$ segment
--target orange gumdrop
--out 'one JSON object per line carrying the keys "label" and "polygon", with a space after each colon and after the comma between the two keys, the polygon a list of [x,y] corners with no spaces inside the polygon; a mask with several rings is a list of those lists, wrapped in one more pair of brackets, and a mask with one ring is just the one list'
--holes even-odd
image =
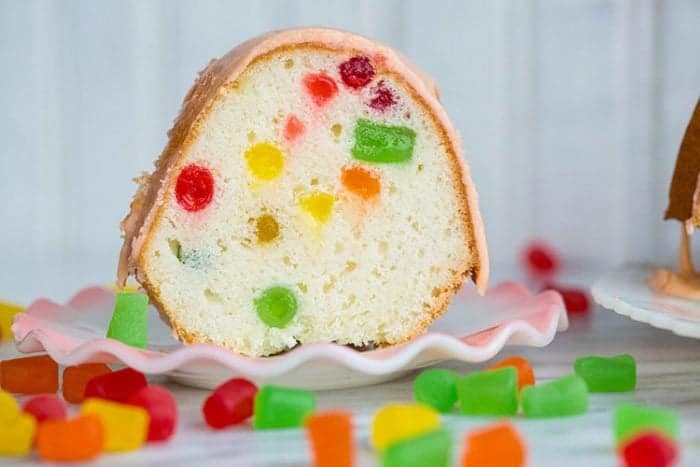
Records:
{"label": "orange gumdrop", "polygon": [[364,199],[369,199],[379,194],[381,185],[379,177],[363,167],[357,166],[352,167],[346,167],[342,169],[341,177],[341,181],[345,188]]}
{"label": "orange gumdrop", "polygon": [[290,114],[286,119],[284,128],[283,132],[283,136],[287,142],[292,142],[298,139],[303,133],[305,129],[304,125],[294,114]]}
{"label": "orange gumdrop", "polygon": [[329,411],[312,414],[306,421],[306,431],[312,453],[313,467],[352,467],[354,463],[354,455],[355,451],[353,438],[351,417],[350,413],[343,411]]}
{"label": "orange gumdrop", "polygon": [[37,431],[36,444],[40,458],[44,460],[65,461],[82,461],[92,459],[103,451],[105,443],[104,427],[98,415],[82,415],[72,420],[64,420],[46,421],[40,424]]}
{"label": "orange gumdrop", "polygon": [[65,400],[71,403],[80,403],[85,399],[84,394],[87,383],[93,378],[111,372],[111,370],[107,365],[100,363],[88,363],[79,365],[66,367],[63,372],[63,376],[62,393]]}
{"label": "orange gumdrop", "polygon": [[528,360],[520,356],[511,356],[489,367],[490,370],[506,367],[513,367],[517,370],[518,382],[518,389],[519,391],[526,386],[533,385],[535,384],[535,378],[533,370]]}
{"label": "orange gumdrop", "polygon": [[461,462],[461,467],[484,466],[515,467],[521,467],[525,465],[526,457],[526,447],[521,437],[515,428],[510,423],[499,423],[467,434],[465,438],[465,450]]}
{"label": "orange gumdrop", "polygon": [[47,355],[18,358],[3,361],[0,370],[2,374],[0,378],[2,389],[10,393],[27,394],[54,393],[58,390],[58,364]]}
{"label": "orange gumdrop", "polygon": [[314,103],[319,107],[328,103],[338,92],[338,88],[333,78],[326,74],[321,72],[322,73],[311,73],[306,75],[303,79],[304,87]]}

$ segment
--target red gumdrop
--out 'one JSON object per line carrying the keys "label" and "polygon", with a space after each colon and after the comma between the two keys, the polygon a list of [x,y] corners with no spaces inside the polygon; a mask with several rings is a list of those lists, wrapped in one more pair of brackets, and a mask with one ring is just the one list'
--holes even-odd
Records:
{"label": "red gumdrop", "polygon": [[655,432],[643,432],[628,441],[621,449],[621,455],[624,461],[625,467],[671,467],[678,456],[678,450],[676,444],[671,440]]}
{"label": "red gumdrop", "polygon": [[194,164],[190,164],[183,168],[177,178],[175,190],[177,202],[184,209],[191,212],[202,210],[210,203],[213,197],[214,189],[214,180],[210,170],[205,167]]}
{"label": "red gumdrop", "polygon": [[374,68],[369,58],[365,56],[355,56],[344,62],[339,65],[339,71],[342,81],[349,87],[356,89],[362,88],[371,82],[375,74]]}
{"label": "red gumdrop", "polygon": [[85,387],[85,398],[98,398],[121,403],[126,403],[129,398],[135,393],[147,385],[147,380],[143,374],[130,368],[124,368],[124,369],[101,375],[90,380]]}
{"label": "red gumdrop", "polygon": [[44,394],[35,396],[29,399],[23,404],[22,411],[29,414],[33,415],[38,423],[49,420],[62,420],[67,418],[67,412],[64,404],[55,394]]}
{"label": "red gumdrop", "polygon": [[550,276],[556,273],[559,268],[559,260],[554,250],[546,245],[538,242],[533,242],[526,246],[523,256],[526,271],[536,276]]}
{"label": "red gumdrop", "polygon": [[288,142],[292,142],[299,138],[303,133],[305,129],[304,125],[294,114],[290,114],[286,119],[284,128],[283,132],[283,136]]}
{"label": "red gumdrop", "polygon": [[380,111],[384,111],[391,106],[396,103],[396,99],[394,95],[390,89],[385,85],[384,81],[380,81],[377,85],[373,90],[373,97],[370,101],[369,105],[376,110]]}
{"label": "red gumdrop", "polygon": [[128,404],[144,408],[148,413],[150,417],[147,441],[163,441],[168,439],[174,434],[177,422],[177,404],[172,394],[166,389],[160,386],[153,385],[145,387],[132,394],[127,401]]}
{"label": "red gumdrop", "polygon": [[258,387],[253,383],[243,378],[234,378],[217,387],[209,396],[206,400],[202,409],[206,423],[212,428],[219,429],[240,423],[252,416],[254,405],[254,398],[258,391]]}
{"label": "red gumdrop", "polygon": [[586,291],[578,288],[568,288],[553,284],[548,284],[543,287],[543,289],[549,289],[557,291],[562,297],[567,312],[571,314],[582,314],[587,313],[590,309],[590,300]]}
{"label": "red gumdrop", "polygon": [[313,101],[317,106],[322,106],[328,103],[338,92],[338,88],[333,78],[324,73],[314,73],[312,74],[307,74],[303,79],[303,83],[306,89]]}

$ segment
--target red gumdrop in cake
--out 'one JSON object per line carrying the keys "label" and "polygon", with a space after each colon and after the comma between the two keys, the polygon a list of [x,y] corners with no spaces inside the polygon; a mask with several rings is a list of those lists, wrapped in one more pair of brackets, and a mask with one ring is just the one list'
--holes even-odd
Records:
{"label": "red gumdrop in cake", "polygon": [[175,188],[176,198],[179,205],[184,209],[192,212],[204,209],[212,201],[214,190],[214,180],[210,170],[205,167],[194,164],[190,164],[183,168],[177,179]]}
{"label": "red gumdrop in cake", "polygon": [[342,81],[349,87],[355,89],[359,89],[364,87],[371,82],[375,74],[374,68],[368,57],[364,56],[355,56],[340,64],[339,71]]}

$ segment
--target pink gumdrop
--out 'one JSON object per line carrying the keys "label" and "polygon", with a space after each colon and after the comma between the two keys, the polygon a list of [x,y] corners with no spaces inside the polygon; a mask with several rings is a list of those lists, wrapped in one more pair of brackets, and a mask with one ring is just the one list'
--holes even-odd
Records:
{"label": "pink gumdrop", "polygon": [[559,270],[559,260],[556,253],[551,247],[539,242],[532,242],[525,247],[523,254],[523,260],[526,271],[534,276],[545,277],[554,275]]}
{"label": "pink gumdrop", "polygon": [[380,81],[373,89],[373,96],[369,103],[370,107],[382,112],[389,108],[397,102],[396,98],[392,91],[387,87],[384,81]]}
{"label": "pink gumdrop", "polygon": [[129,398],[127,402],[128,404],[144,408],[148,413],[150,417],[147,441],[163,441],[168,439],[174,434],[178,418],[176,402],[171,392],[160,386],[153,385],[145,387],[133,394]]}
{"label": "pink gumdrop", "polygon": [[285,121],[284,129],[283,134],[284,139],[289,142],[293,142],[299,138],[303,133],[305,129],[304,125],[294,114],[290,114]]}
{"label": "pink gumdrop", "polygon": [[23,404],[22,411],[29,414],[33,415],[38,423],[49,420],[61,420],[66,418],[67,416],[66,408],[63,402],[55,394],[45,394],[32,397]]}
{"label": "pink gumdrop", "polygon": [[147,385],[147,380],[143,374],[130,368],[124,368],[124,369],[101,375],[90,380],[87,384],[85,390],[85,398],[99,398],[124,403],[128,400],[131,395]]}
{"label": "pink gumdrop", "polygon": [[627,467],[669,467],[673,465],[678,455],[678,450],[675,442],[655,432],[644,432],[639,434],[627,442],[621,449],[621,455],[624,462],[623,465]]}
{"label": "pink gumdrop", "polygon": [[253,412],[255,395],[257,394],[258,388],[255,384],[243,378],[234,378],[217,387],[209,396],[206,400],[202,409],[206,423],[212,428],[219,429],[240,423],[252,416]]}

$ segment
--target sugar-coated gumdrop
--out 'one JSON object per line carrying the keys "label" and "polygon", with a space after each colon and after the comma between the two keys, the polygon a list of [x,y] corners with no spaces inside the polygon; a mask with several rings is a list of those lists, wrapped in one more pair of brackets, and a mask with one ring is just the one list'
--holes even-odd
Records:
{"label": "sugar-coated gumdrop", "polygon": [[209,169],[199,165],[191,164],[184,167],[178,176],[176,183],[175,190],[176,198],[179,205],[187,211],[194,212],[202,210],[209,205],[213,197],[214,191],[214,179]]}
{"label": "sugar-coated gumdrop", "polygon": [[615,441],[617,445],[627,442],[631,438],[642,432],[653,431],[658,432],[671,439],[676,440],[679,438],[679,422],[678,415],[673,411],[657,407],[647,406],[625,403],[616,407],[613,418],[613,426]]}
{"label": "sugar-coated gumdrop", "polygon": [[374,416],[371,427],[371,443],[378,451],[382,451],[388,446],[399,441],[417,436],[436,429],[440,426],[440,420],[438,412],[425,404],[388,404],[379,409]]}
{"label": "sugar-coated gumdrop", "polygon": [[535,276],[542,277],[548,277],[553,275],[559,270],[559,260],[557,255],[553,249],[544,243],[538,242],[532,242],[525,247],[523,254],[523,261],[527,272]]}
{"label": "sugar-coated gumdrop", "polygon": [[81,408],[81,415],[97,415],[103,424],[105,437],[105,450],[113,452],[118,451],[128,451],[137,449],[143,445],[147,437],[148,432],[149,416],[147,411],[140,407],[123,404],[100,399],[86,399]]}
{"label": "sugar-coated gumdrop", "polygon": [[372,97],[369,103],[370,107],[381,112],[385,111],[388,108],[395,104],[397,100],[394,94],[384,81],[380,81],[372,90]]}
{"label": "sugar-coated gumdrop", "polygon": [[81,403],[85,397],[85,391],[87,383],[95,377],[103,375],[112,371],[107,365],[100,363],[87,363],[79,365],[66,367],[63,372],[62,389],[63,398],[70,403]]}
{"label": "sugar-coated gumdrop", "polygon": [[249,380],[242,378],[234,378],[218,386],[207,398],[203,406],[202,411],[207,425],[213,428],[218,429],[242,423],[253,415],[254,400],[259,388]]}
{"label": "sugar-coated gumdrop", "polygon": [[624,467],[670,467],[675,464],[678,456],[678,449],[675,442],[658,433],[652,431],[639,433],[622,446],[620,450],[620,454],[622,458]]}
{"label": "sugar-coated gumdrop", "polygon": [[598,356],[593,355],[577,358],[574,364],[575,372],[586,382],[589,392],[617,392],[632,391],[636,385],[636,363],[633,357],[629,353],[612,357]]}
{"label": "sugar-coated gumdrop", "polygon": [[103,450],[105,446],[105,436],[103,424],[99,416],[95,415],[81,415],[73,419],[49,421],[40,424],[37,431],[36,444],[40,459],[50,461],[85,461],[97,457]]}
{"label": "sugar-coated gumdrop", "polygon": [[317,222],[321,224],[326,223],[330,218],[335,200],[334,196],[328,193],[318,192],[300,196],[299,203],[302,209],[306,212]]}
{"label": "sugar-coated gumdrop", "polygon": [[108,373],[95,377],[88,382],[85,388],[84,398],[96,398],[124,403],[135,393],[147,385],[147,380],[143,374],[130,368],[125,368],[120,370]]}
{"label": "sugar-coated gumdrop", "polygon": [[271,327],[281,328],[286,326],[295,316],[298,308],[298,302],[296,296],[292,290],[282,286],[274,286],[266,289],[257,297],[254,300],[254,305],[258,316],[265,324]]}
{"label": "sugar-coated gumdrop", "polygon": [[148,344],[148,296],[140,293],[122,292],[116,294],[115,304],[113,314],[107,332],[107,337],[137,348],[146,348]]}
{"label": "sugar-coated gumdrop", "polygon": [[58,387],[58,364],[47,355],[26,357],[8,360],[4,360],[0,366],[0,380],[2,388],[10,393],[29,394],[56,393]]}
{"label": "sugar-coated gumdrop", "polygon": [[585,381],[576,374],[571,374],[541,385],[525,387],[521,393],[521,399],[523,412],[526,417],[539,418],[558,417],[576,415],[584,413],[588,410],[588,392]]}
{"label": "sugar-coated gumdrop", "polygon": [[516,368],[510,367],[505,367],[499,369],[474,372],[459,379],[457,383],[457,391],[461,413],[475,415],[513,415],[517,413],[518,405],[518,381]]}
{"label": "sugar-coated gumdrop", "polygon": [[381,183],[379,177],[370,171],[363,167],[357,166],[343,167],[341,174],[341,182],[346,189],[352,193],[364,199],[369,199],[379,195],[381,188]]}
{"label": "sugar-coated gumdrop", "polygon": [[20,413],[20,409],[19,405],[14,397],[10,393],[0,390],[0,425],[9,420],[16,418]]}
{"label": "sugar-coated gumdrop", "polygon": [[534,385],[535,383],[535,379],[534,372],[528,360],[520,356],[511,356],[489,367],[489,369],[497,369],[505,367],[513,367],[517,370],[518,386],[518,391],[522,390],[525,386]]}
{"label": "sugar-coated gumdrop", "polygon": [[556,289],[562,296],[566,310],[570,314],[576,314],[585,313],[590,310],[590,300],[586,291],[574,288],[565,288],[557,287]]}
{"label": "sugar-coated gumdrop", "polygon": [[457,373],[451,370],[443,369],[429,369],[420,373],[413,383],[414,394],[416,401],[430,406],[440,412],[448,412],[452,410],[457,400],[457,393],[456,384],[459,377]]}
{"label": "sugar-coated gumdrop", "polygon": [[174,433],[176,428],[178,415],[176,402],[171,392],[160,386],[155,385],[145,387],[130,396],[127,403],[145,409],[149,416],[148,432],[147,437],[147,441],[163,441],[169,439]]}
{"label": "sugar-coated gumdrop", "polygon": [[450,465],[451,461],[452,440],[449,432],[443,429],[439,429],[430,432],[396,442],[387,447],[383,452],[381,456],[381,467],[446,467]]}
{"label": "sugar-coated gumdrop", "polygon": [[11,329],[13,321],[15,315],[23,311],[24,307],[14,304],[0,301],[0,340],[13,340],[13,335]]}
{"label": "sugar-coated gumdrop", "polygon": [[312,392],[300,389],[279,387],[270,385],[261,387],[255,397],[254,404],[254,428],[261,429],[291,428],[302,426],[306,418],[315,411],[316,403],[315,396]]}
{"label": "sugar-coated gumdrop", "polygon": [[355,56],[343,62],[339,65],[339,73],[343,82],[350,88],[357,89],[364,87],[371,82],[375,75],[375,70],[369,58],[365,56]]}
{"label": "sugar-coated gumdrop", "polygon": [[307,92],[315,104],[320,107],[328,103],[338,92],[338,88],[333,78],[324,73],[314,73],[308,74],[303,78],[303,84]]}
{"label": "sugar-coated gumdrop", "polygon": [[274,144],[267,142],[262,142],[254,145],[247,149],[244,155],[247,162],[247,166],[252,175],[256,178],[265,181],[269,181],[275,179],[281,174],[285,163],[282,152]]}
{"label": "sugar-coated gumdrop", "polygon": [[267,214],[259,216],[256,220],[256,235],[259,243],[267,243],[276,239],[279,235],[279,225],[274,216]]}
{"label": "sugar-coated gumdrop", "polygon": [[314,467],[352,467],[355,463],[355,452],[352,428],[351,414],[344,411],[330,411],[311,415],[305,420],[306,431],[310,446]]}
{"label": "sugar-coated gumdrop", "polygon": [[393,126],[371,121],[366,119],[358,119],[354,131],[355,142],[351,151],[354,159],[378,163],[395,163],[407,161],[412,158],[416,135],[415,131],[405,126]]}
{"label": "sugar-coated gumdrop", "polygon": [[23,403],[22,411],[31,415],[35,418],[38,423],[41,423],[47,420],[61,420],[66,418],[67,414],[66,408],[63,402],[54,394],[43,394],[32,397]]}
{"label": "sugar-coated gumdrop", "polygon": [[297,140],[303,134],[305,127],[301,120],[293,114],[290,114],[285,121],[283,132],[283,136],[285,140],[289,142],[293,142]]}
{"label": "sugar-coated gumdrop", "polygon": [[461,467],[485,466],[502,467],[523,467],[526,463],[526,445],[515,427],[509,423],[497,423],[471,432],[466,435],[464,454],[461,460]]}
{"label": "sugar-coated gumdrop", "polygon": [[0,456],[23,456],[29,453],[33,444],[37,423],[34,417],[28,414],[20,414],[8,420],[3,420],[0,424]]}

